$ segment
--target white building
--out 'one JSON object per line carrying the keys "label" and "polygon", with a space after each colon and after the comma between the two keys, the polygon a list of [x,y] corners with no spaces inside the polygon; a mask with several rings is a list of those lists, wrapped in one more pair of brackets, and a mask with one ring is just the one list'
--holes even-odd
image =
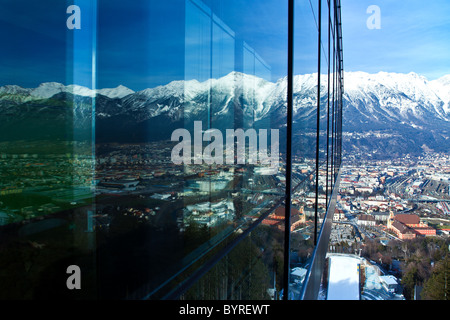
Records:
{"label": "white building", "polygon": [[398,288],[398,284],[397,280],[394,276],[390,275],[385,275],[387,276],[381,276],[379,277],[381,281],[383,286],[388,292],[395,293]]}
{"label": "white building", "polygon": [[375,226],[376,224],[375,218],[373,216],[366,214],[362,214],[360,215],[359,215],[357,219],[358,219],[358,225],[369,226]]}
{"label": "white building", "polygon": [[298,267],[291,269],[291,280],[292,280],[296,283],[301,283],[304,281],[307,271],[307,269],[299,267]]}

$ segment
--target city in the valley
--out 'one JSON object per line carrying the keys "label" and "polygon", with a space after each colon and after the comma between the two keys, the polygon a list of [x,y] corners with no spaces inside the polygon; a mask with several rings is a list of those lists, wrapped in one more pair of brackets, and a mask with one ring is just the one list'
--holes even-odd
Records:
{"label": "city in the valley", "polygon": [[[265,241],[282,241],[285,214],[283,205],[286,167],[280,166],[276,174],[266,174],[267,166],[258,164],[252,165],[205,164],[193,165],[175,164],[169,159],[174,143],[168,141],[140,144],[108,144],[96,146],[94,155],[90,145],[76,142],[40,154],[36,144],[23,145],[17,153],[0,153],[0,222],[6,242],[9,234],[20,234],[21,239],[29,239],[26,250],[65,250],[74,246],[83,247],[87,252],[96,246],[99,256],[109,260],[113,251],[117,260],[113,270],[105,264],[103,272],[129,284],[127,272],[139,274],[143,279],[150,274],[173,274],[186,267],[179,263],[194,258],[206,258],[210,253],[203,244],[220,248],[224,239],[236,237],[259,219],[263,219],[261,225],[252,232],[253,241],[261,246],[253,248],[268,267],[263,271],[273,275],[274,282],[265,288],[268,298],[275,298],[277,283],[281,278],[274,259],[279,253],[262,249]],[[351,255],[363,259],[360,275],[362,299],[413,299],[419,290],[430,297],[434,294],[431,281],[436,276],[434,271],[446,259],[444,253],[448,252],[450,224],[450,158],[447,154],[429,152],[419,156],[406,156],[402,159],[368,160],[356,154],[344,159],[340,175],[340,186],[329,245],[329,254]],[[319,194],[315,194],[315,161],[294,156],[291,225],[291,253],[293,293],[298,294],[314,248],[313,242],[315,223],[322,224],[326,210],[325,198],[331,196],[331,190],[326,191],[326,167],[320,167]],[[142,271],[122,267],[118,259],[131,259],[142,267]],[[129,257],[129,247],[141,254]],[[53,263],[51,253],[41,263]],[[318,221],[314,218],[317,209]],[[328,179],[337,178],[329,174]],[[58,237],[58,241],[47,240]]]}
{"label": "city in the valley", "polygon": [[407,155],[401,159],[377,160],[363,160],[365,155],[354,155],[345,161],[342,171],[338,204],[334,216],[333,230],[330,241],[330,253],[346,253],[364,257],[361,267],[361,294],[363,299],[393,300],[398,299],[419,299],[421,292],[424,299],[435,299],[440,295],[434,291],[434,280],[436,263],[444,264],[448,259],[450,223],[450,158],[448,154],[428,152],[420,156]]}

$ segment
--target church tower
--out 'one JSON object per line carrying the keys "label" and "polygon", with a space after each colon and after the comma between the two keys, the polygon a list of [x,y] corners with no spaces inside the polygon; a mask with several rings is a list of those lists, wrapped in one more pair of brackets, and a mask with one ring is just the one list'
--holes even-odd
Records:
{"label": "church tower", "polygon": [[387,228],[390,229],[391,229],[393,223],[395,219],[394,213],[393,210],[390,210],[389,218],[387,224]]}

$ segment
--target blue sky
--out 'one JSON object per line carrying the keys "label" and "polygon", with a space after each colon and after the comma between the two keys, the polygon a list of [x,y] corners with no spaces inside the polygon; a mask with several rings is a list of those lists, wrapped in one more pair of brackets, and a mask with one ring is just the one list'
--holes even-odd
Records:
{"label": "blue sky", "polygon": [[[414,72],[423,75],[431,80],[450,73],[450,1],[445,0],[341,0],[342,8],[344,51],[344,66],[346,71],[363,71],[371,73],[382,71],[404,73]],[[381,29],[367,29],[366,22],[371,15],[365,12],[370,5],[377,5],[381,11]]]}
{"label": "blue sky", "polygon": [[[210,32],[208,20],[185,20],[183,5],[186,0],[98,0],[98,8],[93,7],[94,0],[47,0],[43,1],[27,0],[3,0],[0,12],[0,36],[2,43],[0,54],[0,85],[15,84],[25,87],[35,87],[44,82],[53,81],[69,84],[74,83],[91,87],[93,78],[98,88],[115,87],[122,84],[136,91],[177,80],[186,79],[197,72],[204,78],[210,75],[202,70],[192,70],[185,67],[191,59],[207,69],[211,61],[208,55],[210,48],[223,50],[215,59],[222,59],[221,65],[214,60],[211,65],[219,65],[219,69],[211,71],[211,76],[218,77],[231,71],[233,62],[226,57],[244,41],[251,52],[255,53],[253,63],[249,54],[244,54],[244,66],[235,66],[239,71],[253,69],[269,80],[275,81],[286,75],[286,41],[287,29],[286,2],[279,0],[230,0],[226,1],[204,0],[218,16],[214,18],[217,23],[214,30],[219,30],[212,45],[192,49],[189,44],[206,39]],[[341,0],[344,38],[344,66],[346,71],[417,73],[433,79],[450,73],[450,0]],[[295,74],[316,72],[315,22],[311,10],[317,11],[316,0],[297,0],[296,11],[296,40]],[[82,9],[82,29],[73,31],[66,28],[66,7],[71,4],[78,4]],[[369,5],[378,5],[381,10],[381,30],[371,30],[366,27],[366,22],[370,15],[365,12]],[[195,40],[184,36],[187,29],[192,30]],[[227,33],[230,29],[236,41],[230,41]]]}
{"label": "blue sky", "polygon": [[[40,83],[53,81],[68,84],[74,83],[93,88],[92,74],[93,69],[97,88],[115,87],[121,84],[136,90],[140,90],[159,84],[167,83],[169,78],[179,80],[183,65],[179,58],[184,46],[184,34],[179,33],[182,27],[184,15],[183,11],[177,9],[184,0],[161,1],[157,0],[98,0],[98,7],[93,6],[95,0],[47,0],[43,1],[27,0],[2,0],[0,15],[0,39],[2,39],[2,50],[0,50],[0,85],[15,84],[25,87],[37,87]],[[81,30],[69,30],[66,26],[66,20],[71,15],[66,13],[66,8],[73,3],[81,8]]]}
{"label": "blue sky", "polygon": [[[207,46],[211,46],[209,36],[210,20],[185,20],[184,0],[97,0],[97,8],[93,7],[94,0],[47,0],[40,2],[33,0],[3,0],[0,12],[0,37],[6,45],[6,50],[0,50],[0,85],[15,84],[25,87],[35,87],[44,82],[53,81],[68,84],[74,83],[92,88],[93,53],[95,57],[95,82],[97,89],[124,85],[134,90],[140,90],[178,80],[190,79],[189,74],[185,74],[185,65],[191,65],[191,56],[198,53],[189,46],[190,42],[206,42],[205,51],[207,56],[210,52]],[[260,65],[268,64],[272,68],[269,80],[276,80],[286,74],[286,49],[287,19],[286,3],[281,5],[279,0],[250,1],[233,0],[233,7],[224,1],[204,0],[207,4],[225,20],[226,24],[216,15],[217,26],[225,26],[236,35],[236,45],[244,40],[259,57],[263,56],[269,61],[261,61]],[[66,7],[72,3],[81,7],[81,30],[67,30],[66,25]],[[226,57],[233,47],[225,48],[224,32],[214,27],[216,33],[213,46],[222,50],[218,58]],[[198,57],[196,62],[206,69],[211,65],[207,57]],[[185,32],[188,28],[203,37],[192,40]],[[212,72],[214,77],[222,76],[234,70],[222,68],[221,72]],[[252,69],[261,70],[258,65]],[[214,61],[213,66],[219,65]]]}

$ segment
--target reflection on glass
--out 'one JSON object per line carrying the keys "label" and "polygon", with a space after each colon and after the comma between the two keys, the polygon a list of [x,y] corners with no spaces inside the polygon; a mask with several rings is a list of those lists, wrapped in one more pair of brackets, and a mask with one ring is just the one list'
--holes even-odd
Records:
{"label": "reflection on glass", "polygon": [[298,150],[293,159],[294,174],[292,180],[294,188],[292,204],[294,209],[300,210],[300,222],[293,231],[291,235],[291,274],[290,278],[292,299],[300,299],[302,292],[306,273],[311,266],[313,258],[312,254],[319,239],[320,233],[330,201],[333,184],[332,172],[335,158],[333,147],[335,147],[335,111],[333,102],[335,57],[331,53],[336,41],[334,32],[329,32],[329,22],[334,20],[334,16],[329,14],[335,10],[329,2],[296,2],[295,11],[295,58],[294,67],[296,76],[294,80],[294,134],[296,138],[294,145],[294,150]]}
{"label": "reflection on glass", "polygon": [[[291,234],[290,287],[290,299],[299,299],[307,272],[311,264],[313,251],[315,246],[316,228],[316,157],[317,115],[317,90],[318,86],[317,67],[318,62],[317,51],[317,26],[315,22],[317,18],[317,2],[312,2],[313,7],[308,3],[296,1],[295,5],[294,42],[294,91],[293,95],[294,115],[293,132],[294,138],[293,142],[292,211],[291,219],[293,229]],[[297,211],[299,215],[298,222],[293,217]]]}
{"label": "reflection on glass", "polygon": [[[279,143],[271,129],[279,129],[283,118],[273,123],[270,111],[272,104],[269,95],[277,87],[271,80],[271,69],[259,54],[245,41],[239,30],[232,30],[224,21],[231,19],[239,29],[246,29],[245,21],[229,16],[223,11],[214,12],[202,2],[186,0],[186,31],[184,101],[183,106],[184,126],[190,133],[192,146],[187,152],[191,156],[192,164],[182,163],[185,184],[181,198],[185,205],[178,223],[186,244],[195,243],[187,249],[185,261],[199,268],[217,251],[233,243],[233,239],[252,225],[260,216],[265,214],[283,195],[283,173],[278,166],[279,158],[275,153],[275,144]],[[243,278],[248,270],[235,261],[231,271],[224,261],[238,257],[231,253],[220,263],[186,295],[193,300],[208,297],[213,299],[248,297],[248,288],[242,287],[235,289],[224,287],[221,292],[211,292],[202,286],[216,283],[208,277],[219,270],[222,275],[221,281],[232,283],[238,278]],[[235,248],[234,252],[246,244],[254,254],[262,250],[249,238]],[[260,156],[264,152],[277,165],[273,168],[263,163]],[[233,7],[241,14],[238,2],[228,2],[226,6]],[[286,29],[279,34],[280,40],[284,40]],[[268,150],[260,150],[265,145]],[[265,292],[260,298],[267,297]]]}
{"label": "reflection on glass", "polygon": [[[96,1],[76,1],[84,10],[83,30],[75,34],[66,28],[66,16],[51,17],[44,6],[33,8],[28,1],[19,1],[7,5],[0,19],[1,29],[10,31],[8,52],[2,52],[2,61],[16,69],[10,74],[3,69],[0,92],[2,131],[0,174],[0,211],[5,218],[1,223],[0,276],[1,287],[0,298],[15,299],[48,298],[54,296],[67,297],[67,288],[55,287],[65,276],[66,267],[74,263],[86,270],[84,280],[86,290],[82,293],[74,293],[73,297],[95,297],[92,287],[96,268],[93,254],[95,247],[95,207],[94,200],[95,192],[93,132],[93,115],[95,103],[95,50]],[[34,49],[23,50],[19,43],[40,43]],[[53,1],[54,10],[67,11],[63,3]],[[41,25],[38,20],[47,17],[52,23]],[[23,16],[23,8],[36,11]],[[62,28],[51,28],[50,24],[61,23]]]}
{"label": "reflection on glass", "polygon": [[319,124],[318,132],[319,136],[319,149],[318,159],[319,163],[318,182],[318,198],[317,213],[318,217],[317,222],[317,233],[319,233],[324,220],[328,203],[328,193],[327,195],[328,182],[327,178],[328,172],[328,165],[327,158],[329,154],[327,148],[327,143],[329,132],[329,127],[327,127],[328,115],[328,103],[329,99],[328,74],[329,73],[328,66],[329,59],[328,54],[328,26],[329,18],[327,2],[321,1],[318,10],[320,10],[320,17],[318,14],[318,23],[320,23],[321,29],[321,33],[319,49],[320,55],[320,108],[318,125]]}
{"label": "reflection on glass", "polygon": [[282,294],[283,260],[283,237],[284,229],[279,227],[284,224],[284,217],[280,218],[274,214],[273,217],[263,220],[262,224],[252,231],[250,235],[240,242],[203,277],[181,297],[189,301],[193,299],[210,300],[279,300]]}
{"label": "reflection on glass", "polygon": [[[318,228],[315,220],[323,218],[330,184],[326,159],[337,160],[325,141],[337,147],[337,138],[327,131],[327,124],[337,127],[327,114],[336,115],[336,103],[328,110],[327,77],[317,77],[317,5],[296,1],[293,158],[286,160],[287,67],[287,1],[195,0],[139,0],[128,2],[121,0],[75,0],[77,9],[64,2],[53,0],[40,8],[31,0],[9,2],[0,17],[0,33],[8,44],[0,55],[0,115],[0,284],[0,298],[33,299],[39,298],[96,299],[278,299],[285,297],[283,266],[289,262],[291,285],[289,298],[298,299],[311,261]],[[285,228],[286,214],[283,206],[286,184],[286,164],[290,159],[293,163],[291,227]],[[66,286],[68,266],[78,265],[82,272],[82,290],[71,290]],[[285,232],[291,232],[291,261],[284,261]],[[321,74],[326,73],[330,59],[324,54],[320,68]],[[317,128],[318,91],[320,95],[320,124]],[[29,43],[35,50],[25,49],[20,43]],[[69,28],[69,20],[80,28]],[[330,48],[323,39],[325,53]]]}

